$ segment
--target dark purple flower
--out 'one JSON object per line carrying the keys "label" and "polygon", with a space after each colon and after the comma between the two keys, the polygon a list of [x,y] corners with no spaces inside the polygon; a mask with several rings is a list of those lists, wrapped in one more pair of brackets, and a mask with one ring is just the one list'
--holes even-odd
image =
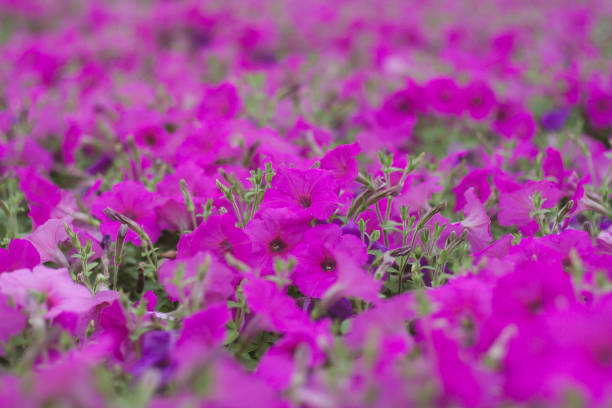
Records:
{"label": "dark purple flower", "polygon": [[166,331],[151,331],[143,334],[140,338],[140,344],[141,356],[132,369],[132,373],[137,377],[141,375],[149,369],[158,370],[161,376],[161,386],[168,383],[177,365],[173,361],[171,355],[171,351],[175,341],[175,337],[174,333]]}
{"label": "dark purple flower", "polygon": [[559,108],[548,112],[541,117],[540,122],[543,128],[548,131],[558,131],[562,129],[569,114],[568,108]]}

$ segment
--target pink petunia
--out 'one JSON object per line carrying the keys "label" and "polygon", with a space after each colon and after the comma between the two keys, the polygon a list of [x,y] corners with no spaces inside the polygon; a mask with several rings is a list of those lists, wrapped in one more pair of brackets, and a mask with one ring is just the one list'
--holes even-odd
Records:
{"label": "pink petunia", "polygon": [[352,235],[342,235],[341,228],[333,224],[316,226],[305,233],[302,242],[296,247],[295,254],[297,261],[293,276],[293,280],[300,291],[306,296],[320,298],[330,286],[334,284],[338,277],[338,254],[341,252],[354,258],[355,264],[362,265],[367,261],[366,245],[358,238]]}
{"label": "pink petunia", "polygon": [[494,107],[496,103],[496,98],[494,93],[488,85],[484,81],[476,80],[469,83],[463,90],[466,103],[466,109],[471,117],[476,120],[481,120],[487,117]]}
{"label": "pink petunia", "polygon": [[30,210],[29,215],[33,222],[34,226],[42,225],[50,218],[53,210],[60,202],[62,198],[62,194],[60,189],[48,180],[42,177],[34,170],[28,167],[19,171],[20,187],[28,200],[30,205]]}
{"label": "pink petunia", "polygon": [[466,204],[465,193],[469,188],[473,188],[480,202],[485,202],[489,197],[491,193],[491,188],[489,182],[490,174],[491,173],[484,169],[475,169],[468,173],[455,188],[452,189],[456,197],[454,212],[461,211]]}
{"label": "pink petunia", "polygon": [[382,286],[382,282],[377,280],[371,275],[364,271],[354,258],[350,255],[340,252],[336,255],[338,278],[332,286],[330,286],[323,296],[323,300],[329,304],[343,297],[353,297],[361,299],[371,303],[378,303],[380,299],[379,292]]}
{"label": "pink petunia", "polygon": [[245,231],[253,243],[253,261],[256,266],[262,268],[262,273],[267,274],[273,273],[273,261],[275,257],[287,258],[299,242],[301,242],[302,236],[307,227],[303,219],[296,219],[294,214],[291,210],[284,208],[277,209],[268,209],[259,211],[256,218],[247,224]]}
{"label": "pink petunia", "polygon": [[343,186],[352,181],[357,177],[359,170],[359,164],[356,158],[361,149],[358,143],[352,143],[354,144],[340,145],[327,153],[321,160],[321,169],[328,170],[332,172],[335,178],[340,185]]}
{"label": "pink petunia", "polygon": [[332,172],[319,169],[300,170],[296,169],[280,168],[272,183],[272,187],[267,190],[262,203],[262,209],[271,208],[285,208],[301,216],[313,217],[319,219],[327,219],[332,215],[339,205],[339,200],[335,191],[336,183]]}
{"label": "pink petunia", "polygon": [[[203,252],[197,252],[194,255],[174,260],[167,260],[159,267],[159,279],[171,300],[180,301],[191,296],[194,290],[200,290],[202,298],[205,302],[214,302],[223,301],[231,297],[235,290],[234,284],[235,276],[234,272],[228,268],[225,264],[221,263],[216,256]],[[203,276],[201,283],[198,283],[198,276]]]}
{"label": "pink petunia", "polygon": [[[6,295],[4,293],[0,293],[0,315],[3,317],[0,320],[0,345],[7,341],[10,337],[19,333],[25,328],[27,319],[26,315],[17,310],[15,307],[11,306]],[[0,355],[3,353],[0,350]]]}
{"label": "pink petunia", "polygon": [[224,259],[226,253],[231,254],[242,261],[247,263],[251,260],[252,248],[251,242],[247,234],[242,230],[235,226],[235,218],[228,213],[221,215],[212,215],[194,231],[188,234],[183,234],[179,241],[177,250],[179,258],[192,256],[201,251],[211,251],[221,259]]}
{"label": "pink petunia", "polygon": [[536,131],[536,123],[531,113],[519,105],[512,103],[505,103],[498,106],[493,125],[493,128],[501,135],[510,139],[517,139],[527,141],[531,140]]}
{"label": "pink petunia", "polygon": [[[109,234],[114,240],[120,227],[120,223],[109,219],[104,213],[105,208],[110,208],[130,218],[143,228],[153,242],[157,241],[161,232],[157,223],[157,217],[154,208],[155,197],[151,192],[147,191],[142,184],[132,181],[125,181],[115,185],[112,189],[101,194],[92,204],[92,212],[101,222],[99,231],[103,234]],[[133,231],[129,230],[125,239],[136,245],[141,245],[141,241],[137,234]]]}
{"label": "pink petunia", "polygon": [[537,225],[536,221],[531,219],[531,212],[535,210],[531,197],[537,192],[542,195],[543,201],[542,208],[553,208],[558,202],[561,197],[561,193],[555,185],[548,181],[528,181],[522,186],[514,190],[500,190],[499,202],[498,223],[503,226],[511,226],[515,225],[522,231],[533,234],[537,229]]}
{"label": "pink petunia", "polygon": [[72,219],[67,217],[63,219],[50,219],[35,229],[32,233],[25,237],[33,245],[40,256],[40,260],[42,263],[51,261],[60,266],[68,266],[69,262],[59,246],[62,243],[69,239],[65,229],[65,223],[71,224]]}
{"label": "pink petunia", "polygon": [[427,83],[425,90],[427,100],[434,110],[441,114],[460,115],[465,108],[465,98],[464,93],[457,84],[454,79],[443,77],[433,79]]}
{"label": "pink petunia", "polygon": [[468,233],[468,239],[471,245],[472,252],[476,252],[485,248],[491,240],[490,227],[491,221],[486,212],[483,205],[476,195],[474,187],[472,187],[464,193],[466,204],[463,211],[466,217],[460,223],[463,228],[467,229]]}
{"label": "pink petunia", "polygon": [[225,337],[225,326],[231,317],[228,309],[226,305],[222,303],[216,303],[203,310],[196,313],[184,319],[180,336],[177,342],[177,347],[184,347],[188,345],[196,345],[199,347],[212,347],[221,345]]}
{"label": "pink petunia", "polygon": [[23,268],[31,269],[32,268],[40,263],[40,256],[34,245],[29,241],[25,239],[13,239],[9,244],[7,249],[0,248],[0,273]]}

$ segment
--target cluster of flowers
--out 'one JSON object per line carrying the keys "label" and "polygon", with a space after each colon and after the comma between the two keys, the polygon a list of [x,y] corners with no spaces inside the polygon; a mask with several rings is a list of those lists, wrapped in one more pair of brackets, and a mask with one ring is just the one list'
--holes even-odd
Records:
{"label": "cluster of flowers", "polygon": [[454,0],[262,1],[120,1],[0,0],[0,251],[0,407],[374,407],[611,406],[612,397],[612,3],[606,0],[564,1]]}

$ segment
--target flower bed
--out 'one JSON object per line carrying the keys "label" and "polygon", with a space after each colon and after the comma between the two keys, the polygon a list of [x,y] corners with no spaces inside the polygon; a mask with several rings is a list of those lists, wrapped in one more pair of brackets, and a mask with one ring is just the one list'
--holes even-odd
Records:
{"label": "flower bed", "polygon": [[612,5],[608,0],[561,1],[461,0],[249,1],[0,1],[0,406],[13,407],[498,407],[609,407],[612,399]]}

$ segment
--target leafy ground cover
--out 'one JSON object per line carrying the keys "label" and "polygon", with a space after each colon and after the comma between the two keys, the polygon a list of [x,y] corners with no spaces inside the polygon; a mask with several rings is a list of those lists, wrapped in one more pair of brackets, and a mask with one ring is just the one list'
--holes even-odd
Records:
{"label": "leafy ground cover", "polygon": [[417,2],[394,0],[59,1],[0,1],[0,406],[13,407],[554,407],[608,407],[612,402],[612,5],[608,0],[434,0]]}

